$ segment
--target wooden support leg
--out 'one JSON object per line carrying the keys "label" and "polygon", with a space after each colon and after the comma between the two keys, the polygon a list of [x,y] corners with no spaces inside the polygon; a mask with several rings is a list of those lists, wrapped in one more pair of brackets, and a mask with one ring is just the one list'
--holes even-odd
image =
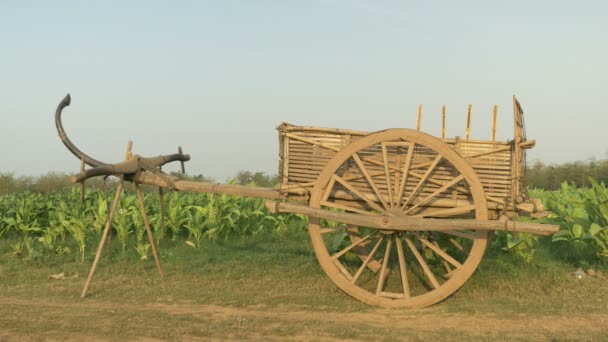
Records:
{"label": "wooden support leg", "polygon": [[[165,210],[164,193],[164,188],[159,186],[159,191],[160,211],[160,230],[159,241],[160,243],[160,239],[164,237],[165,231]],[[162,171],[162,166],[158,169]]]}
{"label": "wooden support leg", "polygon": [[139,203],[144,222],[149,240],[154,258],[161,278],[165,277],[164,276],[157,253],[153,236],[149,223],[145,208],[141,189],[137,183],[135,183],[136,190]]}
{"label": "wooden support leg", "polygon": [[[159,187],[159,191],[160,209],[160,237],[163,237],[164,237],[165,231],[165,208],[164,193],[164,189],[161,187]],[[159,237],[159,242],[160,240],[160,238]]]}
{"label": "wooden support leg", "polygon": [[117,207],[123,187],[122,180],[117,188],[114,200],[110,211],[108,217],[104,231],[92,266],[87,279],[85,285],[81,294],[81,298],[85,297],[94,274],[98,263],[100,259],[102,250],[110,230],[112,219]]}
{"label": "wooden support leg", "polygon": [[[111,228],[108,232],[107,244],[108,248],[108,258],[111,262],[112,260],[112,252],[111,248],[112,242],[112,231]],[[104,192],[106,200],[108,199],[106,186],[107,180],[108,179],[104,179]],[[107,208],[108,214],[111,210],[111,208],[109,203],[107,203]]]}

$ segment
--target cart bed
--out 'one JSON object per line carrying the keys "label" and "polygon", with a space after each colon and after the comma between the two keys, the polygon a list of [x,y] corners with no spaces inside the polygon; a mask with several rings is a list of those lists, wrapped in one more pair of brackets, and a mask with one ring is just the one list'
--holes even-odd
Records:
{"label": "cart bed", "polygon": [[[284,123],[278,127],[280,143],[279,175],[281,182],[280,190],[287,196],[301,196],[309,193],[320,173],[328,162],[332,158],[345,146],[369,134],[369,132],[301,126],[296,126]],[[469,162],[478,176],[488,199],[496,203],[510,203],[512,199],[512,142],[498,142],[471,140],[453,138],[442,140],[454,149]],[[454,171],[451,165],[439,164],[432,177],[438,180],[449,178]],[[384,169],[379,166],[375,169],[371,168],[369,172],[377,174],[378,184],[383,196],[388,196],[386,186],[382,187],[386,178],[382,173]],[[415,149],[414,156],[414,163],[422,163],[430,159],[429,152],[420,147]],[[354,181],[357,188],[363,192],[371,193],[371,189],[365,178]],[[450,194],[441,195],[444,199],[467,200],[465,195],[454,192]],[[381,151],[365,150],[363,154],[374,156],[381,160]],[[416,185],[416,179],[410,176],[405,189],[413,189]],[[431,193],[439,187],[431,184],[422,189],[423,193]],[[396,145],[388,148],[388,153],[402,153]],[[358,172],[354,164],[352,172]]]}

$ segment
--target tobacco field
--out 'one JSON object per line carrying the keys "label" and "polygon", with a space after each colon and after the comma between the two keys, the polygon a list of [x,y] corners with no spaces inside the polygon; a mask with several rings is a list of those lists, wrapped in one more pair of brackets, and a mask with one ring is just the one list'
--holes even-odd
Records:
{"label": "tobacco field", "polygon": [[[92,257],[107,218],[108,206],[114,195],[112,191],[86,190],[85,203],[80,203],[80,192],[76,187],[70,191],[46,194],[25,191],[0,197],[0,238],[10,241],[12,257],[33,260],[42,260],[56,255],[83,262]],[[170,192],[165,195],[165,213],[164,228],[161,222],[159,197],[157,191],[144,191],[144,200],[156,242],[161,244],[165,241],[180,242],[188,245],[192,248],[199,248],[202,241],[254,237],[274,237],[295,234],[301,237],[307,228],[307,219],[304,215],[286,214],[270,214],[264,206],[264,200],[234,196]],[[522,217],[521,220],[560,224],[561,230],[551,238],[542,238],[524,233],[516,234],[496,232],[490,249],[497,253],[511,253],[527,263],[533,262],[536,249],[540,244],[553,251],[554,256],[578,266],[588,266],[592,264],[605,264],[608,259],[608,190],[604,184],[591,180],[591,187],[581,188],[563,183],[561,189],[554,191],[531,189],[530,196],[542,199],[550,215],[541,219]],[[135,193],[127,191],[122,197],[112,225],[112,234],[122,253],[136,253],[142,260],[150,257],[150,249]]]}

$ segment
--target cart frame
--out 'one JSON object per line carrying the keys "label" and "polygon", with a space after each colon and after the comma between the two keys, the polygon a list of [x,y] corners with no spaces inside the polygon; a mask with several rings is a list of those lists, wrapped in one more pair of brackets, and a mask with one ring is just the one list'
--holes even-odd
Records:
{"label": "cart frame", "polygon": [[[417,130],[392,129],[371,133],[351,130],[296,126],[284,123],[279,126],[279,186],[275,189],[182,180],[163,174],[161,166],[178,160],[183,165],[191,158],[179,149],[177,154],[148,158],[132,154],[129,142],[125,161],[115,164],[108,164],[92,158],[74,145],[63,129],[61,118],[64,108],[70,105],[71,99],[69,94],[59,103],[55,115],[56,125],[61,141],[81,162],[81,172],[71,177],[73,183],[80,183],[83,190],[85,180],[92,177],[114,175],[121,179],[93,265],[81,296],[85,297],[102,252],[125,180],[135,184],[140,206],[159,273],[163,274],[147,217],[139,184],[158,186],[163,207],[163,189],[253,197],[267,199],[266,206],[273,213],[296,213],[308,216],[311,240],[320,265],[332,281],[348,294],[371,305],[409,307],[424,307],[442,300],[457,291],[476,270],[494,230],[549,235],[559,230],[558,226],[514,221],[518,214],[543,211],[541,202],[528,198],[525,186],[525,150],[534,146],[535,141],[526,139],[522,107],[514,96],[514,139],[510,141],[495,141],[497,107],[493,111],[493,132],[491,141],[469,140],[471,105],[468,110],[466,138],[445,138],[445,107],[443,107],[442,138],[419,132],[423,107],[419,107]],[[420,280],[418,287],[412,285],[414,277]],[[337,247],[331,242],[343,238]]]}

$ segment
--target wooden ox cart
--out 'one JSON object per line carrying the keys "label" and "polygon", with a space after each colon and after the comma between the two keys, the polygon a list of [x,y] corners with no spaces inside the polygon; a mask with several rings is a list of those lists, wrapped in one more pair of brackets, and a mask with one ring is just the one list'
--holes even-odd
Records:
{"label": "wooden ox cart", "polygon": [[[412,129],[390,129],[372,133],[347,130],[297,126],[283,124],[278,127],[280,146],[279,174],[281,183],[274,189],[178,180],[162,173],[159,166],[174,161],[186,162],[190,157],[181,153],[153,158],[145,158],[128,153],[125,161],[117,164],[107,164],[94,159],[78,149],[68,138],[61,124],[61,112],[70,102],[69,94],[57,107],[56,122],[59,134],[66,147],[82,161],[81,172],[72,178],[72,182],[84,182],[87,178],[103,175],[113,175],[135,183],[149,238],[158,268],[162,274],[138,184],[154,185],[166,189],[267,198],[267,208],[274,213],[300,213],[308,216],[311,241],[321,267],[332,281],[345,292],[366,303],[383,306],[424,307],[442,300],[457,291],[477,268],[495,230],[550,235],[558,230],[557,226],[517,222],[513,220],[521,213],[532,213],[544,210],[539,202],[528,198],[523,176],[526,149],[534,145],[534,140],[526,140],[523,124],[523,112],[517,100],[513,97],[515,137],[510,141],[495,141],[495,112],[492,141],[469,140],[470,109],[465,138],[445,138],[445,109],[443,137],[439,138]],[[82,293],[85,296],[100,256],[122,188],[122,181],[117,191],[94,263]],[[84,164],[93,167],[85,171]]]}

